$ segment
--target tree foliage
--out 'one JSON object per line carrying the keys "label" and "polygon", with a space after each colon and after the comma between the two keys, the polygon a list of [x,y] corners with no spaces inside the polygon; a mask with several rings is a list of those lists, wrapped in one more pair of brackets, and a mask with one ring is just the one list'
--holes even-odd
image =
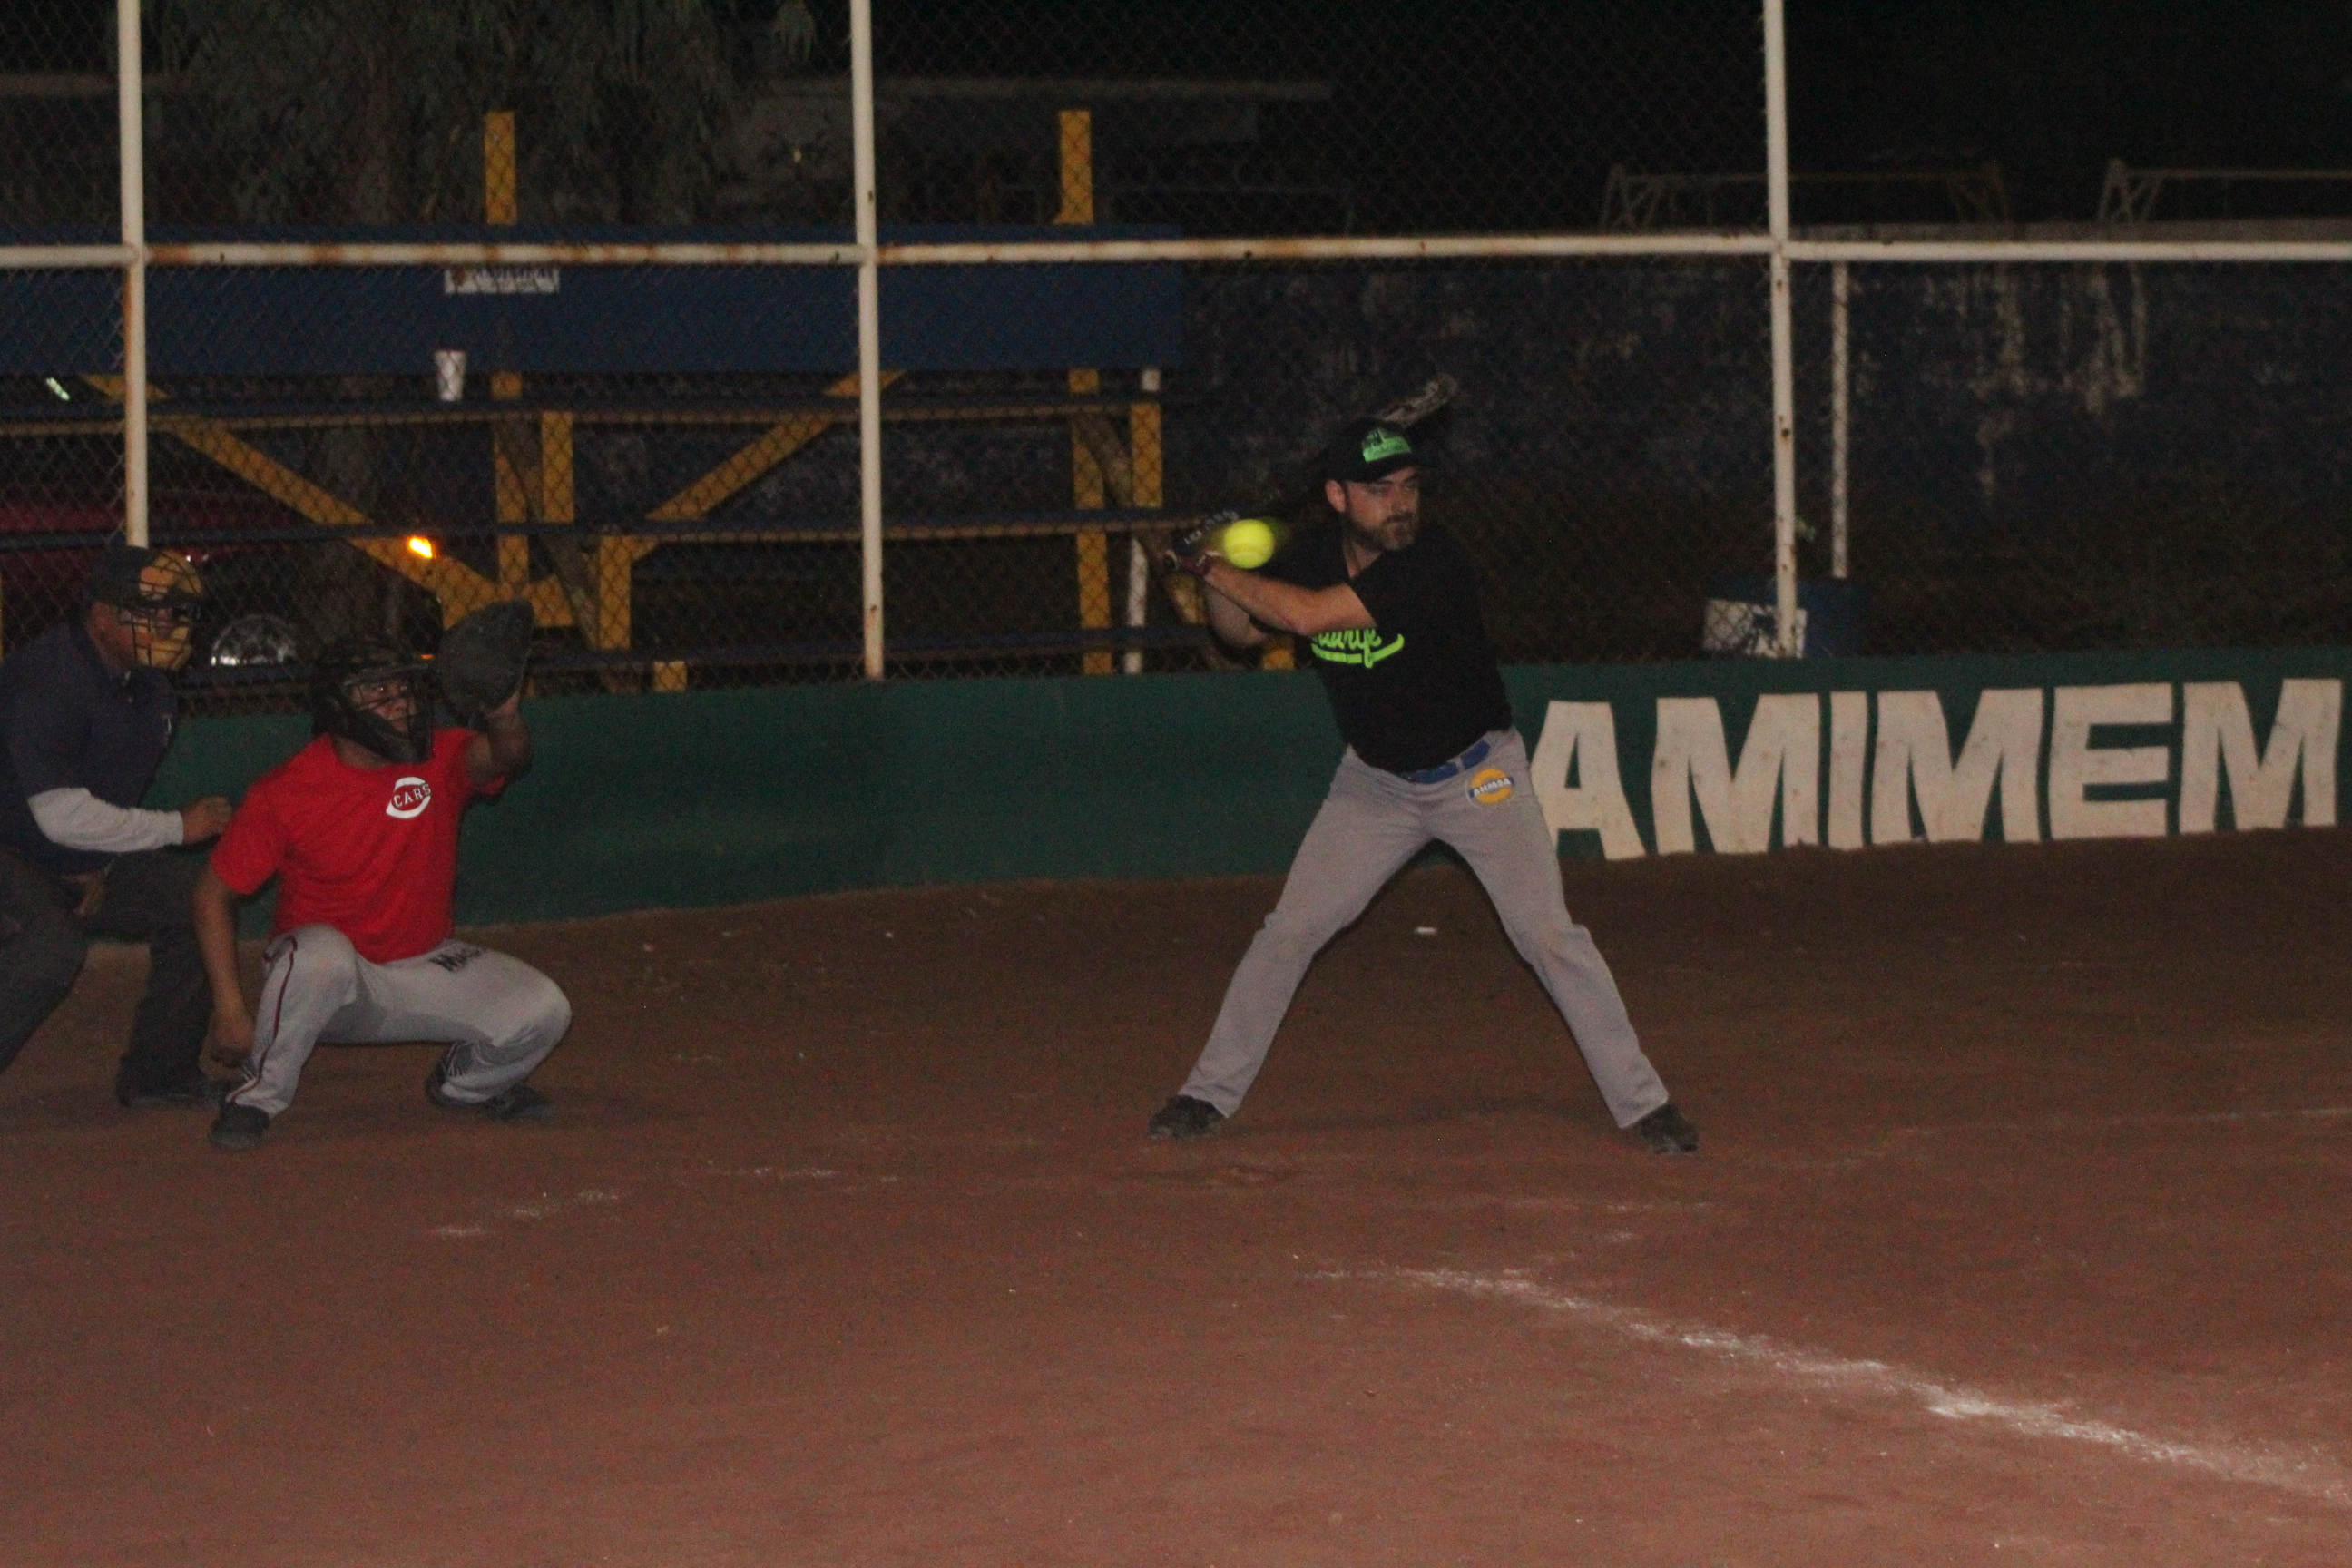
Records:
{"label": "tree foliage", "polygon": [[720,176],[738,91],[729,58],[730,12],[722,0],[155,0],[156,68],[181,79],[158,147],[176,168],[163,186],[179,220],[332,224],[479,221],[483,209],[482,117],[496,109],[517,114],[521,215],[525,221],[688,222],[698,216]]}

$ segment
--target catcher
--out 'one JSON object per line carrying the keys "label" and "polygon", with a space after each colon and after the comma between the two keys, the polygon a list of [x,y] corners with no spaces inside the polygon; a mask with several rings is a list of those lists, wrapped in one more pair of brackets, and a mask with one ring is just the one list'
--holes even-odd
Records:
{"label": "catcher", "polygon": [[[345,639],[314,664],[310,698],[316,740],[254,784],[194,893],[195,927],[213,988],[215,1055],[244,1068],[211,1129],[211,1142],[226,1151],[252,1149],[292,1101],[302,1068],[318,1043],[451,1042],[424,1087],[432,1105],[505,1122],[551,1118],[553,1103],[525,1081],[568,1030],[571,1005],[556,984],[521,961],[453,938],[452,903],[460,816],[472,797],[496,794],[531,760],[531,736],[519,708],[531,621],[527,605],[494,605],[451,629],[434,665],[372,638]],[[258,1016],[247,1007],[236,961],[235,908],[274,877],[279,881],[276,931],[267,951]],[[466,727],[434,728],[436,692]]]}

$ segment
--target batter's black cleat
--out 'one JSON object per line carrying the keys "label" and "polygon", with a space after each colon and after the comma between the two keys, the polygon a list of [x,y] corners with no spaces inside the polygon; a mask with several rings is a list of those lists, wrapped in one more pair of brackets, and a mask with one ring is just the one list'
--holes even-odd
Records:
{"label": "batter's black cleat", "polygon": [[484,1101],[461,1101],[449,1098],[446,1089],[446,1058],[433,1068],[425,1086],[425,1096],[432,1104],[443,1110],[475,1112],[499,1122],[550,1121],[557,1111],[551,1100],[526,1083],[516,1083]]}
{"label": "batter's black cleat", "polygon": [[210,1131],[209,1139],[215,1147],[230,1152],[241,1152],[257,1147],[262,1141],[272,1120],[268,1113],[251,1107],[228,1103],[224,1104]]}
{"label": "batter's black cleat", "polygon": [[1663,1155],[1696,1154],[1698,1151],[1698,1133],[1696,1128],[1670,1100],[1637,1121],[1631,1129],[1652,1152]]}
{"label": "batter's black cleat", "polygon": [[118,1072],[114,1091],[120,1106],[133,1110],[211,1108],[222,1104],[231,1085],[211,1078],[193,1065],[179,1074],[157,1080],[142,1079],[125,1068]]}
{"label": "batter's black cleat", "polygon": [[1149,1124],[1149,1134],[1153,1138],[1182,1141],[1207,1136],[1217,1132],[1226,1120],[1225,1115],[1206,1101],[1190,1096],[1179,1095],[1173,1098],[1152,1117]]}

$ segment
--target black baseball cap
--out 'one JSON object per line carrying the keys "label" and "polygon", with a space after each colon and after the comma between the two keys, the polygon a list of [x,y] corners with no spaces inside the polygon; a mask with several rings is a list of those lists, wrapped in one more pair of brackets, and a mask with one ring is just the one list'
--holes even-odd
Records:
{"label": "black baseball cap", "polygon": [[119,540],[109,542],[89,574],[86,592],[91,601],[128,609],[168,609],[191,613],[203,604],[204,589],[195,571],[184,559],[165,551],[129,543]]}
{"label": "black baseball cap", "polygon": [[1426,468],[1432,465],[1426,455],[1417,452],[1402,429],[1376,420],[1356,420],[1343,428],[1326,453],[1325,478],[1346,482],[1371,482],[1404,468]]}

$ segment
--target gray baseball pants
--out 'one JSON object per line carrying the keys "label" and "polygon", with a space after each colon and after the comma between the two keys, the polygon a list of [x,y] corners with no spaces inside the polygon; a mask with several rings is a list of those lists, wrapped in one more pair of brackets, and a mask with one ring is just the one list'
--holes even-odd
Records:
{"label": "gray baseball pants", "polygon": [[450,1041],[443,1092],[452,1101],[478,1104],[526,1078],[553,1050],[572,1021],[570,1003],[552,981],[520,960],[453,939],[417,957],[379,965],[360,956],[343,933],[327,925],[309,925],[280,934],[268,948],[252,1050],[242,1083],[229,1093],[227,1100],[277,1116],[291,1104],[301,1071],[317,1045]]}
{"label": "gray baseball pants", "polygon": [[[1527,752],[1516,731],[1500,730],[1485,737],[1491,750],[1485,762],[1444,781],[1418,784],[1365,763],[1349,748],[1295,859],[1279,899],[1233,977],[1206,1047],[1181,1092],[1232,1115],[1256,1078],[1299,983],[1322,946],[1357,918],[1383,886],[1431,840],[1445,842],[1464,857],[1485,887],[1517,951],[1532,968],[1568,1025],[1616,1123],[1626,1127],[1667,1101],[1669,1094],[1642,1048],[1609,969],[1587,931],[1572,921],[1566,908],[1555,840],[1528,782]],[[1471,794],[1472,784],[1491,768],[1508,776],[1507,799],[1489,782],[1484,801]]]}

